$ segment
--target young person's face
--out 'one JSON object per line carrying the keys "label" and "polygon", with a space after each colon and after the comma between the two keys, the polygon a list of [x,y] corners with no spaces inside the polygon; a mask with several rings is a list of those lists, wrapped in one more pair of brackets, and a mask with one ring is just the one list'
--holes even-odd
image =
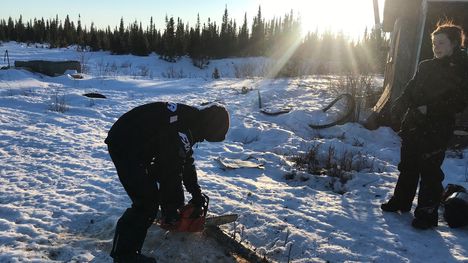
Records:
{"label": "young person's face", "polygon": [[456,44],[451,42],[447,35],[443,33],[441,33],[433,36],[432,41],[432,46],[435,58],[441,58],[452,55]]}

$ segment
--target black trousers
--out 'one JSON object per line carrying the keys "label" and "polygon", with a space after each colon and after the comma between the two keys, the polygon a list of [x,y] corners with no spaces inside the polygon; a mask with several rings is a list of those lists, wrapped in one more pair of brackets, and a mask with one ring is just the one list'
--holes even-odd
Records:
{"label": "black trousers", "polygon": [[[163,216],[168,210],[172,212],[184,204],[184,196],[181,178],[174,177],[175,180],[168,180],[166,175],[162,181],[161,178],[162,174],[158,174],[160,171],[153,166],[142,163],[141,155],[131,149],[123,149],[109,145],[109,153],[116,168],[119,179],[132,202],[131,207],[127,209],[118,221],[115,232],[111,256],[115,258],[121,255],[140,253],[149,228],[156,218],[160,204],[162,207]],[[158,188],[158,181],[161,188]]]}
{"label": "black trousers", "polygon": [[159,194],[157,180],[152,176],[148,175],[146,167],[132,151],[128,151],[109,146],[109,153],[116,168],[120,180],[132,202],[132,206],[126,210],[117,223],[111,255],[114,258],[123,255],[140,253],[148,229],[152,224],[157,215],[159,204]]}
{"label": "black trousers", "polygon": [[[445,142],[440,141],[436,142],[428,140],[421,140],[414,137],[412,138],[403,138],[401,150],[401,160],[398,166],[400,173],[394,192],[394,198],[403,206],[410,207],[415,197],[418,184],[419,184],[418,204],[415,213],[416,217],[425,216],[432,217],[437,215],[437,211],[443,191],[442,181],[444,180],[444,174],[441,168],[445,156],[445,152],[447,147]],[[419,212],[421,211],[430,211],[428,212]]]}

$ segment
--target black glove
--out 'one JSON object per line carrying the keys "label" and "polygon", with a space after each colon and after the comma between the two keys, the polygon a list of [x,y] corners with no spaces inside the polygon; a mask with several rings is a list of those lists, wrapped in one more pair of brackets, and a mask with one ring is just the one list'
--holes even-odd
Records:
{"label": "black glove", "polygon": [[203,196],[201,192],[200,192],[196,194],[192,194],[192,199],[188,202],[197,207],[203,207],[206,201],[205,197]]}
{"label": "black glove", "polygon": [[188,203],[193,205],[193,211],[191,215],[190,214],[190,218],[198,218],[203,216],[204,213],[204,211],[206,216],[206,211],[205,211],[207,207],[207,200],[204,195],[200,193],[192,195],[192,199]]}

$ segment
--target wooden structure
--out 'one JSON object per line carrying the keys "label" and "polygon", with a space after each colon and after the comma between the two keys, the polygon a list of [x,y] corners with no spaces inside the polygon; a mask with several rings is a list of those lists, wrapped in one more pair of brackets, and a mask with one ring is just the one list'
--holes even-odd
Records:
{"label": "wooden structure", "polygon": [[[374,129],[382,125],[389,126],[391,125],[389,113],[392,102],[401,94],[406,84],[413,76],[420,61],[433,57],[432,47],[430,34],[435,28],[438,21],[449,20],[460,25],[468,32],[468,0],[385,0],[384,15],[382,28],[384,32],[390,32],[390,44],[385,71],[384,92],[374,108],[374,112],[369,118],[366,125],[369,128]],[[458,117],[457,125],[460,127],[468,128],[468,111],[466,111]]]}
{"label": "wooden structure", "polygon": [[25,68],[32,71],[44,74],[50,76],[55,76],[62,75],[68,70],[75,70],[81,74],[81,66],[80,62],[76,61],[52,61],[36,60],[31,61],[15,61],[15,67]]}

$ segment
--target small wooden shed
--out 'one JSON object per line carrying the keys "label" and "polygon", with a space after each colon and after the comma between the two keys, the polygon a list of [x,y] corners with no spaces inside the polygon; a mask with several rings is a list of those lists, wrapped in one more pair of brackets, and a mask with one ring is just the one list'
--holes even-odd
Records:
{"label": "small wooden shed", "polygon": [[[468,0],[385,0],[382,30],[390,33],[390,43],[385,71],[384,92],[375,106],[373,114],[368,118],[367,125],[368,128],[376,128],[383,125],[387,126],[391,125],[389,112],[392,103],[402,92],[406,84],[413,76],[420,61],[433,57],[432,47],[430,34],[435,28],[438,21],[443,20],[450,20],[460,25],[468,32]],[[459,128],[467,130],[468,126],[468,109],[457,118]]]}

